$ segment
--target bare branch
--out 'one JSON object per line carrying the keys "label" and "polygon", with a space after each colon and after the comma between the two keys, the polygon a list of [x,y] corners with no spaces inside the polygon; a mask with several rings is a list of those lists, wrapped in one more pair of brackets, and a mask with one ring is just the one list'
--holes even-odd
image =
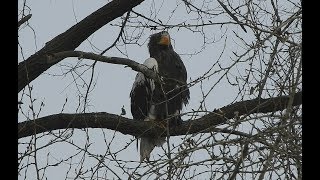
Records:
{"label": "bare branch", "polygon": [[47,58],[46,63],[50,64],[54,64],[62,59],[69,57],[75,57],[88,59],[106,63],[125,65],[126,65],[130,67],[134,70],[140,72],[141,72],[147,77],[152,79],[157,80],[157,75],[153,71],[149,69],[145,66],[127,58],[113,57],[104,56],[92,53],[85,52],[79,51],[65,51],[63,52],[56,53],[51,55],[48,55]]}
{"label": "bare branch", "polygon": [[144,0],[114,0],[104,6],[85,18],[81,21],[63,33],[57,36],[50,41],[46,43],[45,47],[44,47],[26,60],[18,64],[18,93],[29,83],[38,77],[42,73],[52,66],[52,64],[43,63],[43,59],[47,53],[54,53],[64,51],[73,50],[76,48],[85,40],[96,31],[106,24],[120,16],[134,7],[140,4]]}
{"label": "bare branch", "polygon": [[29,20],[32,16],[32,14],[28,14],[28,15],[22,18],[18,21],[18,28],[24,23]]}
{"label": "bare branch", "polygon": [[233,15],[230,11],[221,1],[217,0],[219,4],[223,7],[224,11],[225,9],[227,13],[238,23],[245,32],[247,32],[244,26],[243,25],[238,19],[235,15]]}
{"label": "bare branch", "polygon": [[240,166],[243,162],[245,158],[248,154],[248,143],[246,143],[243,147],[243,149],[239,158],[236,165],[235,164],[235,168],[232,174],[228,180],[231,180],[236,179],[236,176],[239,171],[239,168]]}
{"label": "bare branch", "polygon": [[[29,121],[22,122],[18,124],[18,137],[20,138],[29,136],[35,134],[52,131],[52,130],[72,128],[105,128],[118,131],[124,134],[129,134],[135,136],[139,136],[143,134],[143,136],[157,136],[161,135],[165,136],[165,129],[156,125],[151,122],[136,121],[120,116],[103,112],[97,113],[69,114],[57,114],[44,117]],[[218,110],[215,110],[211,113],[197,119],[183,122],[181,126],[170,129],[170,135],[175,136],[200,132],[211,132],[214,126],[221,124],[234,117],[234,113],[238,111],[238,116],[256,113],[266,113],[278,111],[286,109],[289,100],[289,96],[281,96],[272,98],[248,100],[239,102],[223,107]],[[302,91],[295,94],[292,106],[297,106],[302,104]]]}
{"label": "bare branch", "polygon": [[[171,179],[302,179],[302,65],[301,58],[302,26],[301,1],[231,1],[227,0],[199,1],[184,0],[176,2],[168,1],[147,1],[144,7],[141,0],[110,0],[89,16],[82,14],[83,20],[51,40],[39,49],[35,46],[38,52],[27,58],[24,57],[30,43],[18,44],[23,61],[18,66],[18,90],[19,94],[18,111],[19,118],[18,129],[18,176],[25,179],[45,179],[54,171],[65,169],[61,174],[64,178],[83,179]],[[172,39],[178,47],[178,42],[184,43],[179,51],[182,58],[191,57],[187,64],[190,79],[187,85],[194,92],[189,105],[181,115],[186,120],[179,126],[171,127],[168,123],[171,117],[155,122],[136,121],[125,116],[124,106],[117,115],[104,112],[91,111],[87,113],[86,107],[96,107],[95,97],[89,101],[93,85],[97,85],[98,81],[94,81],[95,65],[110,66],[99,62],[117,64],[142,73],[158,82],[160,76],[127,56],[133,46],[138,48],[147,45],[146,35],[164,29],[180,34]],[[45,117],[39,115],[44,107],[44,103],[49,104],[44,93],[34,94],[34,86],[40,82],[30,83],[46,70],[57,63],[62,69],[62,74],[53,71],[54,76],[64,76],[71,74],[76,87],[74,96],[68,91],[66,99],[62,99],[62,111],[58,114],[46,113]],[[78,51],[77,47],[100,28],[108,24],[108,32],[114,33],[115,39],[99,54]],[[149,162],[140,162],[132,150],[140,137],[153,137],[156,136],[167,137],[167,143],[153,152]],[[33,4],[23,0],[19,5],[18,29],[27,24]],[[114,48],[125,56],[111,57],[116,55],[108,51]],[[249,33],[236,32],[231,29],[238,26]],[[195,62],[203,56],[211,57],[201,62]],[[225,106],[212,106],[212,100]],[[74,65],[67,62],[71,60],[80,60]],[[21,31],[20,37],[28,35],[25,31]],[[228,99],[226,103],[218,96],[222,96]],[[71,109],[70,114],[65,113],[65,108]],[[27,25],[33,31],[36,44],[36,35],[32,27]],[[68,57],[72,57],[60,64],[59,62]],[[91,78],[87,72],[92,67]],[[130,136],[119,137],[119,133]],[[75,98],[79,101],[68,101]],[[93,47],[98,45],[90,42]],[[199,65],[199,71],[194,69]],[[141,3],[141,7],[134,8]]]}

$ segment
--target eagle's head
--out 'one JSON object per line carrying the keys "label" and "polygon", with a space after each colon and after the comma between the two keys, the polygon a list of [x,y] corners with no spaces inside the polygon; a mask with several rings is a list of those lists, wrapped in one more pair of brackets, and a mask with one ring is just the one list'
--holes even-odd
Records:
{"label": "eagle's head", "polygon": [[162,50],[169,50],[173,49],[172,47],[169,33],[166,31],[161,31],[163,32],[156,33],[150,36],[150,39],[148,45],[150,54],[153,54]]}

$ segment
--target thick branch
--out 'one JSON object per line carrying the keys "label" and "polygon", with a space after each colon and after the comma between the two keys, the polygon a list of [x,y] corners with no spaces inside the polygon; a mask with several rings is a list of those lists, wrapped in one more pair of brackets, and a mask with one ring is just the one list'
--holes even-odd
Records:
{"label": "thick branch", "polygon": [[[22,122],[18,124],[18,137],[20,138],[30,136],[32,135],[59,129],[76,128],[104,128],[118,131],[124,134],[129,134],[135,136],[145,135],[150,136],[155,136],[161,134],[165,135],[165,129],[151,122],[136,121],[123,117],[117,115],[102,112],[98,113],[68,114],[60,114],[52,115],[33,120]],[[210,132],[214,126],[219,125],[234,117],[236,111],[238,116],[259,113],[266,113],[279,111],[285,109],[290,98],[289,96],[282,96],[273,98],[248,100],[239,102],[226,106],[214,111],[213,112],[198,119],[183,122],[183,125],[170,129],[170,135],[175,136],[201,132]],[[294,97],[293,106],[297,106],[302,104],[302,92],[297,92]]]}
{"label": "thick branch", "polygon": [[149,78],[156,80],[157,80],[157,75],[153,71],[149,69],[145,66],[127,58],[113,57],[104,56],[92,53],[85,52],[79,51],[66,51],[62,52],[56,53],[51,56],[47,56],[47,59],[46,63],[50,64],[54,64],[62,59],[69,57],[75,57],[93,60],[106,63],[117,64],[126,65],[130,67],[134,70],[142,73]]}
{"label": "thick branch", "polygon": [[96,11],[63,33],[54,38],[46,44],[43,48],[23,62],[19,63],[18,68],[18,93],[29,83],[38,77],[42,73],[52,66],[53,64],[44,63],[46,54],[50,53],[52,54],[58,52],[74,50],[76,48],[86,39],[92,34],[106,24],[130,10],[134,7],[140,4],[144,0],[114,0],[109,3]]}

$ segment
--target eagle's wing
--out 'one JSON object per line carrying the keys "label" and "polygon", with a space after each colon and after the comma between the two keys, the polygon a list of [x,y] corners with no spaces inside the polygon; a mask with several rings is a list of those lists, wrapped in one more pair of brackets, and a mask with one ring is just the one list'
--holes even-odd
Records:
{"label": "eagle's wing", "polygon": [[[155,89],[155,85],[154,80],[145,77],[143,73],[139,72],[136,76],[132,89],[130,93],[131,101],[131,110],[133,118],[133,119],[138,120],[144,120],[147,116],[148,118],[149,111],[151,107],[151,101],[152,95]],[[158,72],[158,64],[155,58],[148,58],[144,63],[144,65],[150,69],[155,70],[153,71]]]}
{"label": "eagle's wing", "polygon": [[[132,89],[130,93],[131,101],[131,109],[132,115],[134,120],[146,120],[146,118],[151,119],[155,119],[154,114],[154,105],[151,104],[153,94],[155,90],[155,84],[154,80],[145,77],[143,73],[139,72],[136,76]],[[145,158],[149,159],[151,152],[155,146],[159,146],[163,144],[165,139],[161,137],[162,138],[156,138],[140,137],[140,161],[142,162]],[[145,66],[154,71],[158,73],[158,64],[155,58],[148,58],[144,63]],[[137,142],[137,149],[138,147],[138,140]]]}

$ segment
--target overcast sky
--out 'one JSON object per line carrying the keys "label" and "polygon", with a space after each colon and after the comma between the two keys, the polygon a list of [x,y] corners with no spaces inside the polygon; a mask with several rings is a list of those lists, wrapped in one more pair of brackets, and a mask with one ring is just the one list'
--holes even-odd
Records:
{"label": "overcast sky", "polygon": [[[106,0],[82,1],[35,0],[26,2],[29,8],[32,15],[28,26],[19,29],[19,42],[24,52],[19,48],[18,60],[20,62],[44,47],[45,43],[66,30],[99,8],[106,4]],[[188,82],[199,77],[215,63],[224,49],[221,62],[228,66],[233,52],[243,52],[240,47],[234,44],[235,38],[231,36],[222,36],[225,32],[230,34],[234,31],[243,36],[244,32],[240,27],[236,26],[226,32],[226,27],[213,26],[205,30],[215,43],[203,45],[203,39],[201,34],[182,29],[169,29],[175,51],[181,56],[188,72]],[[129,94],[136,74],[132,69],[123,66],[104,63],[97,63],[94,76],[95,85],[89,96],[89,108],[86,112],[106,112],[120,115],[122,105],[126,110],[126,117],[131,118]],[[45,105],[40,112],[39,117],[60,113],[65,102],[64,113],[75,113],[78,105],[78,91],[73,79],[72,74],[62,75],[66,70],[65,66],[75,66],[78,60],[71,58],[67,58],[52,67],[31,83],[33,87],[32,97],[37,99],[34,104],[37,112],[42,101]],[[156,19],[172,24],[179,23],[189,17],[182,5],[175,9],[176,5],[179,1],[160,1],[155,4],[148,0],[133,9],[143,14],[148,14],[150,7],[161,10]],[[80,45],[76,50],[99,53],[113,43],[119,31],[120,27],[112,27],[108,25],[101,28]],[[142,64],[149,56],[147,48],[148,37],[152,34],[160,31],[145,29],[139,41],[141,46],[135,45],[119,46],[120,50],[127,54],[123,54],[114,47],[106,53],[106,56],[127,57]],[[235,98],[238,92],[237,87],[230,86],[224,78],[212,91],[205,101],[209,111],[230,104]],[[45,158],[49,151],[51,159],[65,158],[74,153],[75,148],[69,145],[57,143],[41,152],[39,156]],[[115,131],[96,129],[89,130],[91,141],[95,142],[90,149],[92,153],[103,154],[107,148],[104,142],[103,132],[110,136]],[[199,83],[190,89],[191,96],[190,103],[184,110],[198,109],[202,97]],[[64,178],[66,170],[65,166],[47,169],[47,179],[59,179]],[[139,156],[134,143],[121,154],[125,160],[138,160]],[[134,137],[117,133],[113,148],[120,149]],[[205,93],[218,81],[219,76],[204,81],[203,89]],[[75,143],[81,144],[86,141],[84,133],[76,130],[73,139]],[[29,99],[24,95],[22,108],[28,113]],[[89,83],[91,69],[81,76]],[[252,32],[248,31],[244,38],[252,39]],[[87,166],[93,165],[97,162],[93,160],[87,160]],[[26,121],[25,117],[19,112],[19,121]],[[119,24],[122,20],[118,18],[110,24]],[[82,64],[92,64],[92,60],[83,60]],[[24,1],[19,0],[19,13]],[[47,138],[42,138],[39,143],[46,143]],[[187,55],[201,51],[202,52],[191,56]],[[175,13],[171,18],[170,14],[174,9]],[[30,171],[30,179],[33,179],[32,171]],[[171,139],[175,142],[180,137]],[[22,93],[18,93],[20,99]],[[92,44],[100,50],[95,49]],[[153,152],[161,152],[156,150]]]}
{"label": "overcast sky", "polygon": [[[38,1],[27,3],[31,10],[32,17],[29,21],[30,27],[20,28],[19,35],[19,42],[23,49],[24,58],[27,58],[45,45],[45,43],[54,37],[70,28],[74,24],[104,5],[106,1],[55,1]],[[136,74],[136,72],[123,66],[102,63],[98,63],[94,80],[96,80],[96,85],[94,89],[90,94],[90,111],[104,111],[117,114],[119,113],[123,104],[128,111],[127,117],[131,117],[129,107],[129,93]],[[60,65],[65,65],[70,63],[75,64],[76,60],[69,58],[64,60],[59,64],[52,67],[32,82],[34,89],[33,95],[40,100],[45,100],[45,107],[41,114],[44,115],[60,112],[66,97],[68,97],[68,102],[65,108],[65,112],[74,112],[77,104],[77,95],[73,79],[71,75],[54,77],[47,74],[53,74],[57,75],[62,74]],[[193,80],[197,78],[210,68],[217,60],[223,48],[225,38],[211,45],[206,45],[204,50],[200,53],[191,57],[183,54],[191,54],[200,51],[203,45],[203,37],[198,33],[194,33],[185,30],[169,29],[172,38],[175,51],[181,55],[188,72],[188,78]],[[88,38],[95,47],[103,50],[109,46],[115,39],[119,31],[117,27],[105,26]],[[130,45],[121,48],[127,53],[129,58],[141,63],[149,57],[147,46],[148,37],[152,34],[160,31],[152,31],[145,29],[141,38],[142,46]],[[213,95],[208,98],[206,103],[208,107],[212,108],[222,106],[234,99],[231,89],[222,85],[213,90]],[[163,22],[168,22],[173,24],[187,18],[183,9],[179,8],[174,16],[168,21],[170,12],[177,4],[173,1],[167,1],[161,6],[160,2],[157,8],[161,10],[157,18],[162,19]],[[200,92],[199,88],[193,87],[191,90],[191,98],[190,103],[187,108],[194,108],[201,99],[197,98]],[[86,41],[76,49],[88,52],[94,52],[88,40]],[[142,13],[144,9],[148,9],[151,2],[147,1],[133,9]],[[104,55],[112,56],[125,57],[120,52],[113,48]],[[222,30],[218,27],[212,27],[212,37],[220,38]],[[225,51],[238,51],[228,44]],[[89,79],[91,71],[89,71],[83,75]],[[209,89],[213,84],[205,85],[205,89]],[[228,53],[224,53],[223,58],[228,57]],[[19,52],[19,61],[22,61],[21,54]],[[241,28],[233,30],[242,32]],[[119,22],[119,18],[111,23]],[[85,60],[89,64],[93,63],[89,60]],[[230,37],[227,41],[233,41]],[[215,94],[219,94],[219,96],[213,96]],[[102,51],[96,51],[97,54]]]}

